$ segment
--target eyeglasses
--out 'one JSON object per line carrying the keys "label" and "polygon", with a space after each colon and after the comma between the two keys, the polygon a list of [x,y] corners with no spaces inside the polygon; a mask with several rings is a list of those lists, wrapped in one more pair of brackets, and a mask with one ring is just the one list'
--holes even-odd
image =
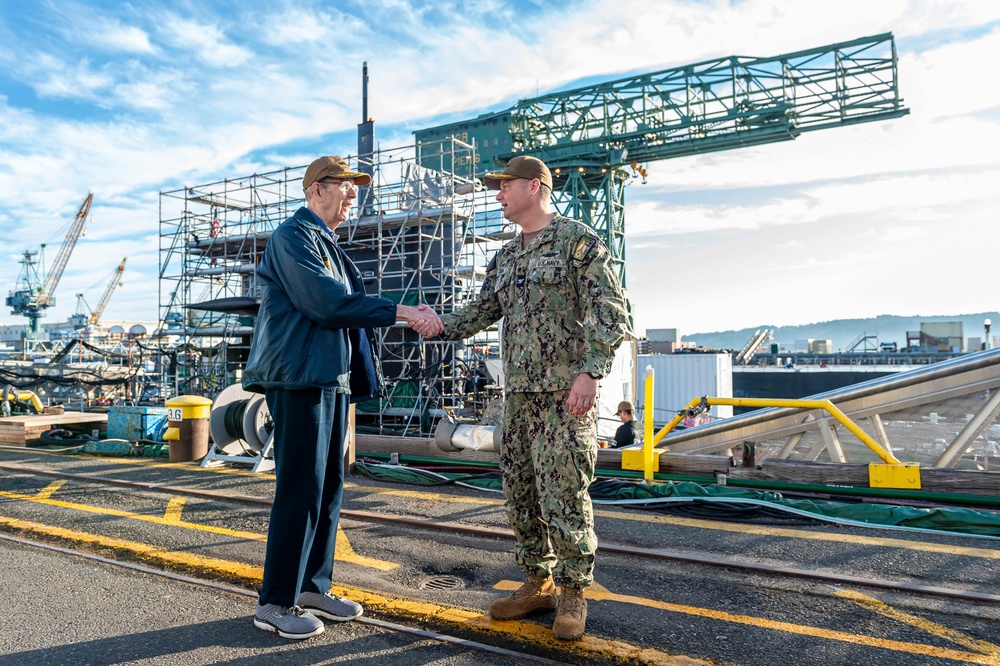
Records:
{"label": "eyeglasses", "polygon": [[346,194],[348,192],[352,189],[357,189],[355,182],[351,180],[321,180],[316,183],[322,186],[334,185],[338,186],[341,191]]}

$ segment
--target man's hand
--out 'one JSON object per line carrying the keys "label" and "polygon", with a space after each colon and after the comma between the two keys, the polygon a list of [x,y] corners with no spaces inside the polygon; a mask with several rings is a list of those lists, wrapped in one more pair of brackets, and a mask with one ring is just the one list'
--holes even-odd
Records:
{"label": "man's hand", "polygon": [[418,321],[410,326],[420,334],[425,337],[433,337],[438,335],[444,330],[444,325],[440,316],[429,306],[425,304],[420,304],[417,308],[418,312],[426,318],[426,321]]}
{"label": "man's hand", "polygon": [[398,305],[396,311],[397,318],[405,322],[414,330],[419,334],[425,337],[433,337],[441,333],[444,327],[441,319],[434,310],[425,304],[422,304],[417,307]]}
{"label": "man's hand", "polygon": [[595,406],[599,380],[595,379],[586,373],[581,373],[576,378],[571,389],[567,402],[570,413],[575,416],[582,416]]}

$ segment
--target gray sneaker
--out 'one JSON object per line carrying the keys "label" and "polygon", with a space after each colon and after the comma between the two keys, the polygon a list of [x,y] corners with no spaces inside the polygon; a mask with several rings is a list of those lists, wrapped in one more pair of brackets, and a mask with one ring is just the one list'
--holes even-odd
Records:
{"label": "gray sneaker", "polygon": [[328,593],[323,594],[312,592],[300,592],[298,600],[303,609],[317,616],[336,621],[347,621],[355,619],[363,614],[363,607],[354,601]]}
{"label": "gray sneaker", "polygon": [[255,626],[266,631],[273,632],[284,638],[298,640],[308,638],[322,633],[325,628],[322,622],[313,615],[298,606],[286,607],[273,604],[257,604],[254,621]]}

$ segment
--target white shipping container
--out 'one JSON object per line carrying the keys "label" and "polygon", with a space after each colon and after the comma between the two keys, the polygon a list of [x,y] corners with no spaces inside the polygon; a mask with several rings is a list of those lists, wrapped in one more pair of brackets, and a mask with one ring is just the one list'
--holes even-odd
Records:
{"label": "white shipping container", "polygon": [[[639,355],[636,368],[637,374],[636,392],[637,417],[644,418],[645,385],[646,367],[652,365],[654,372],[654,420],[658,427],[664,425],[693,399],[704,396],[729,398],[733,397],[732,358],[729,353],[721,354],[661,354]],[[709,412],[713,419],[733,417],[732,406],[713,406]]]}

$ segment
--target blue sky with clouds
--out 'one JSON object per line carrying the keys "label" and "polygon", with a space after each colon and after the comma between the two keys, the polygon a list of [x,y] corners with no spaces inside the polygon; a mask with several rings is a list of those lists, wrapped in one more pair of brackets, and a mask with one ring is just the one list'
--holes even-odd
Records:
{"label": "blue sky with clouds", "polygon": [[[684,333],[890,314],[933,315],[997,310],[1000,298],[994,285],[1000,236],[1000,93],[991,71],[1000,56],[1000,2],[894,0],[811,3],[788,0],[725,2],[634,0],[563,2],[274,2],[96,2],[0,0],[0,256],[6,281],[0,291],[14,288],[21,250],[60,238],[89,190],[96,194],[90,223],[66,269],[49,322],[72,313],[80,290],[94,303],[121,257],[129,256],[125,282],[105,312],[105,320],[157,317],[158,192],[307,162],[318,154],[356,152],[356,125],[361,118],[360,75],[363,60],[371,66],[370,107],[382,148],[412,143],[412,131],[511,106],[517,99],[586,83],[730,55],[768,56],[891,31],[896,35],[902,97],[913,112],[902,119],[804,134],[797,141],[653,163],[647,184],[628,187],[626,220],[629,292],[639,329],[676,326]],[[0,322],[22,323],[3,309]]]}

